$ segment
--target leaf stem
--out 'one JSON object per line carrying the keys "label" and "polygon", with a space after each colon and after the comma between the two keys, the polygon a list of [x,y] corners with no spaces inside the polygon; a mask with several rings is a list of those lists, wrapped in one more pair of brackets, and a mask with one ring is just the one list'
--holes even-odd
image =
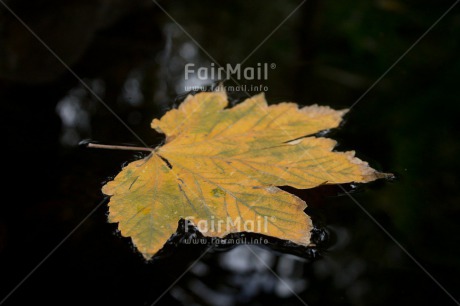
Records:
{"label": "leaf stem", "polygon": [[88,143],[86,147],[91,148],[103,149],[118,150],[140,151],[142,151],[152,152],[156,149],[145,147],[129,146],[113,145],[109,145],[92,143]]}

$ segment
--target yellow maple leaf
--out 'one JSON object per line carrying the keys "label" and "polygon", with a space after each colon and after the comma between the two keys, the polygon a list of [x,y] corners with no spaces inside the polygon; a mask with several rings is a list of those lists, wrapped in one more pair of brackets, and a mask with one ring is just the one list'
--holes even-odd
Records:
{"label": "yellow maple leaf", "polygon": [[354,156],[354,152],[332,152],[336,142],[327,138],[311,136],[321,131],[337,127],[346,111],[316,105],[300,108],[294,103],[284,103],[268,106],[263,94],[256,95],[231,108],[227,108],[228,102],[225,91],[189,95],[179,107],[168,112],[159,120],[153,119],[152,128],[166,135],[166,144],[153,150],[146,158],[129,163],[114,179],[103,187],[103,193],[112,197],[109,204],[109,222],[119,222],[119,230],[123,236],[131,237],[135,246],[149,260],[176,231],[179,219],[183,218],[198,226],[203,235],[210,237],[223,237],[231,233],[249,231],[284,239],[306,246],[310,244],[311,219],[303,212],[307,204],[297,197],[275,186],[290,186],[301,189],[312,188],[322,184],[336,184],[352,182],[367,182],[377,179],[382,175]]}

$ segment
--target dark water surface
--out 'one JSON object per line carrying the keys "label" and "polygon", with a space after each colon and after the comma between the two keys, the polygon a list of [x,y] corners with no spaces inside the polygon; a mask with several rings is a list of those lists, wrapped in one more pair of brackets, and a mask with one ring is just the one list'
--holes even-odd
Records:
{"label": "dark water surface", "polygon": [[[187,63],[210,68],[214,60],[222,65],[241,63],[250,68],[260,63],[270,64],[267,81],[240,80],[252,95],[260,91],[253,88],[262,84],[269,102],[294,101],[304,105],[316,103],[342,109],[360,99],[346,117],[346,125],[328,135],[339,141],[339,150],[353,149],[376,169],[397,174],[395,181],[381,181],[362,186],[345,186],[362,207],[388,232],[384,232],[358,205],[335,186],[303,191],[286,188],[308,202],[307,214],[311,215],[317,228],[315,235],[318,249],[304,249],[273,240],[271,247],[218,245],[199,258],[210,246],[185,244],[183,235],[176,235],[159,257],[147,264],[133,248],[129,239],[120,237],[115,225],[106,223],[107,206],[103,203],[2,305],[150,305],[157,300],[157,305],[455,305],[451,296],[460,300],[460,157],[460,85],[460,7],[453,8],[366,96],[360,97],[455,1],[357,0],[353,2],[311,0],[304,3],[270,36],[271,32],[302,2],[298,1],[180,1],[159,3],[189,34],[184,33],[157,5],[149,1],[26,1],[5,1],[53,51],[134,131],[150,146],[160,145],[164,138],[150,129],[150,120],[178,105],[192,85],[212,85],[212,80],[185,79],[184,68]],[[0,3],[0,96],[3,161],[2,200],[0,206],[0,302],[104,199],[99,188],[119,171],[123,163],[140,157],[127,152],[82,149],[77,143],[88,138],[104,143],[141,145],[138,139],[59,62]],[[436,283],[397,245],[401,245],[432,275]],[[229,94],[234,103],[246,96],[240,91]],[[189,35],[206,51],[201,50]]]}

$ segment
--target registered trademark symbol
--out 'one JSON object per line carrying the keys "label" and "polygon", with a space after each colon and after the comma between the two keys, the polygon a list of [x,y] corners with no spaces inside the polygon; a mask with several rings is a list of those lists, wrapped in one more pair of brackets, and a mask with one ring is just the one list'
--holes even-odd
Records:
{"label": "registered trademark symbol", "polygon": [[276,64],[275,63],[271,63],[270,66],[271,69],[275,69],[276,68]]}

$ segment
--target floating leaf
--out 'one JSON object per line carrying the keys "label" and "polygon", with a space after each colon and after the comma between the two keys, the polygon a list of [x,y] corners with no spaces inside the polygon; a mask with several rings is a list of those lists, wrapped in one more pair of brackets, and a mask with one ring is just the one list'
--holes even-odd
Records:
{"label": "floating leaf", "polygon": [[307,205],[303,200],[275,186],[290,186],[300,189],[312,188],[322,184],[336,184],[354,182],[368,182],[383,176],[354,156],[354,152],[332,152],[336,142],[327,138],[311,136],[321,131],[337,127],[346,111],[316,105],[300,108],[294,103],[284,103],[268,106],[263,94],[256,95],[231,108],[227,108],[228,102],[225,92],[214,92],[189,95],[178,109],[171,110],[160,119],[153,119],[152,128],[166,135],[166,144],[155,149],[146,158],[130,163],[110,182],[103,187],[103,193],[112,197],[109,206],[109,222],[117,222],[122,235],[132,238],[134,244],[147,260],[152,257],[175,232],[180,218],[188,220],[207,237],[223,237],[231,233],[246,231],[264,234],[307,246],[310,242],[311,219],[303,212]]}

